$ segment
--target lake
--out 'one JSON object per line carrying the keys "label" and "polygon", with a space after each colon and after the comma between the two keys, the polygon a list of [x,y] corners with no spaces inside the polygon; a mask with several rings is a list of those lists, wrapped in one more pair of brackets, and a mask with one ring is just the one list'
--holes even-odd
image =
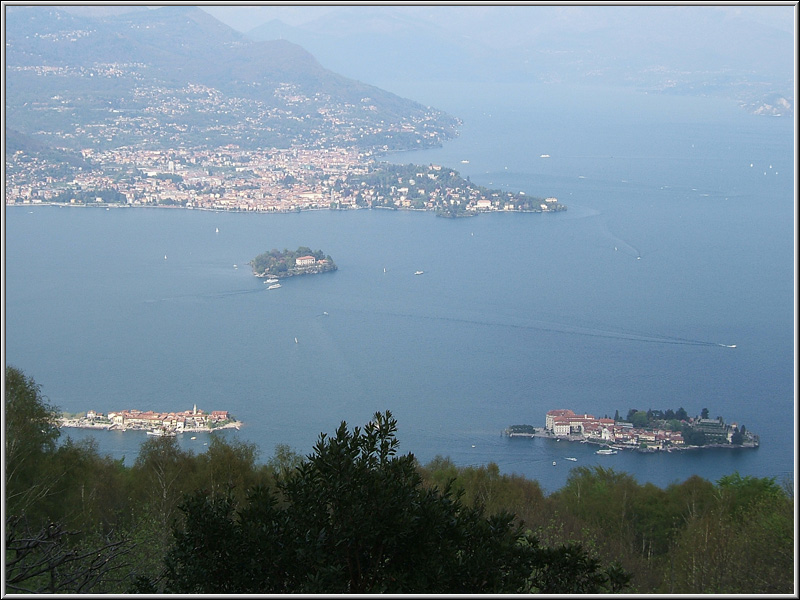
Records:
{"label": "lake", "polygon": [[[713,481],[730,473],[792,479],[795,467],[794,326],[794,133],[791,121],[752,116],[721,100],[659,96],[609,90],[542,89],[520,86],[477,91],[463,84],[418,86],[414,94],[397,82],[393,90],[445,109],[465,120],[461,135],[442,148],[390,156],[392,162],[447,165],[485,186],[555,197],[569,209],[558,214],[492,214],[448,221],[429,213],[375,210],[266,215],[175,210],[21,206],[5,207],[5,361],[32,376],[52,403],[69,412],[131,408],[162,410],[229,410],[246,425],[224,434],[257,444],[265,461],[281,443],[307,455],[321,432],[332,433],[343,419],[351,426],[367,424],[375,411],[391,410],[398,420],[401,452],[412,452],[424,463],[441,454],[461,465],[499,464],[501,471],[537,479],[548,492],[563,486],[571,467],[602,464],[662,486],[697,474]],[[547,409],[566,408],[599,416],[681,407],[696,416],[704,408],[761,435],[760,449],[596,456],[588,445],[504,437],[500,432],[512,423],[543,426]],[[257,253],[305,245],[329,253],[340,268],[334,273],[286,280],[280,289],[268,290],[246,265]],[[75,439],[94,435],[103,451],[132,463],[145,434],[64,430]],[[179,437],[180,445],[202,452],[205,435]]]}

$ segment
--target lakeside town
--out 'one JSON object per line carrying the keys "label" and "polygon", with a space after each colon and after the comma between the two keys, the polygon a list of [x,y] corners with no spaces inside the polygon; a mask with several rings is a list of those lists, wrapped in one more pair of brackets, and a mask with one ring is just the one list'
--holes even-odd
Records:
{"label": "lakeside town", "polygon": [[588,414],[577,414],[570,409],[556,409],[546,412],[545,427],[539,428],[528,425],[511,425],[503,433],[510,437],[542,437],[554,440],[596,444],[602,446],[596,453],[601,454],[615,454],[617,450],[633,450],[641,452],[673,451],[705,447],[758,448],[759,437],[736,423],[726,424],[722,417],[708,418],[708,409],[704,409],[700,416],[690,418],[682,408],[677,411],[639,411],[632,409],[624,421],[617,414],[614,418],[597,418]]}
{"label": "lakeside town", "polygon": [[[229,95],[217,87],[188,82],[184,85],[144,84],[145,63],[93,63],[89,66],[11,65],[8,71],[35,90],[58,77],[65,84],[51,93],[37,93],[15,109],[40,126],[25,133],[11,129],[6,151],[5,205],[48,204],[103,207],[163,207],[202,210],[256,212],[295,212],[304,210],[378,208],[433,211],[445,217],[469,216],[492,211],[551,212],[567,210],[555,197],[539,198],[517,191],[489,189],[476,185],[453,169],[442,165],[394,165],[381,158],[391,153],[437,147],[457,136],[461,121],[432,108],[381,94],[345,100],[325,90],[310,91],[291,81],[278,82],[273,92],[260,99]],[[81,91],[88,81],[132,88],[128,94],[113,93],[101,107],[86,103]]]}
{"label": "lakeside town", "polygon": [[347,148],[304,148],[245,150],[233,144],[211,149],[148,150],[124,148],[102,151],[87,149],[80,153],[88,168],[52,164],[40,158],[33,158],[20,151],[9,157],[6,181],[6,205],[48,204],[103,207],[158,207],[247,212],[293,212],[324,209],[341,210],[376,208],[434,211],[443,216],[470,216],[485,212],[554,212],[567,210],[555,197],[539,198],[520,192],[492,190],[473,184],[453,169],[438,165],[395,165],[373,159],[370,154]]}
{"label": "lakeside town", "polygon": [[63,416],[59,424],[62,428],[100,429],[122,431],[146,431],[149,435],[164,436],[172,436],[186,432],[208,432],[221,429],[239,429],[243,423],[236,420],[228,411],[220,410],[205,412],[195,406],[190,410],[171,412],[142,411],[137,409],[128,409],[105,414],[90,409],[84,416],[71,417]]}

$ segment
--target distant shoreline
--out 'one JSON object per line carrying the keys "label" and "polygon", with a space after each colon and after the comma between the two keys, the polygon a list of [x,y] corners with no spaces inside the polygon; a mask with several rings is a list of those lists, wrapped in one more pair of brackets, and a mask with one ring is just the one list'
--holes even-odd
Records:
{"label": "distant shoreline", "polygon": [[409,212],[432,213],[438,217],[449,218],[474,217],[483,214],[501,213],[526,214],[540,214],[564,212],[568,209],[562,204],[559,209],[537,210],[532,209],[518,210],[483,209],[452,215],[442,214],[439,209],[389,206],[352,206],[344,208],[316,207],[296,207],[284,209],[262,210],[244,210],[237,208],[228,209],[203,207],[149,204],[128,204],[100,203],[96,204],[48,202],[24,203],[14,202],[5,204],[6,207],[15,207],[28,208],[45,206],[96,209],[155,209],[199,211],[219,213],[262,214],[286,214],[308,212],[347,212],[365,210],[383,210]]}

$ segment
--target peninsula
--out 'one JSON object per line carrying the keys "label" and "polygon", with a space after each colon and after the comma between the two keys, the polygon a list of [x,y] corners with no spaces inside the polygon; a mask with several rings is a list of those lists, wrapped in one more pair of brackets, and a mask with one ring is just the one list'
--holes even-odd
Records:
{"label": "peninsula", "polygon": [[151,435],[173,436],[185,432],[210,432],[216,430],[230,428],[239,429],[242,423],[227,411],[212,411],[208,413],[200,409],[195,405],[193,409],[177,412],[159,412],[128,409],[106,414],[91,410],[84,415],[74,416],[63,415],[58,426],[63,427],[91,429],[147,431]]}
{"label": "peninsula", "polygon": [[309,247],[301,246],[295,251],[285,250],[281,252],[275,249],[258,255],[250,262],[255,276],[268,279],[265,283],[279,284],[273,280],[299,275],[324,273],[337,270],[338,268],[331,257],[320,250],[312,251]]}
{"label": "peninsula", "polygon": [[653,410],[643,411],[631,409],[624,421],[617,412],[614,418],[597,418],[588,414],[577,414],[569,409],[550,410],[546,414],[545,426],[539,429],[530,425],[512,425],[503,432],[510,437],[544,437],[556,440],[574,441],[597,444],[604,447],[597,453],[612,454],[617,450],[626,449],[648,452],[694,449],[704,447],[755,448],[759,447],[759,437],[736,423],[725,424],[721,416],[711,420],[705,407],[700,416],[690,417],[682,407],[676,410]]}

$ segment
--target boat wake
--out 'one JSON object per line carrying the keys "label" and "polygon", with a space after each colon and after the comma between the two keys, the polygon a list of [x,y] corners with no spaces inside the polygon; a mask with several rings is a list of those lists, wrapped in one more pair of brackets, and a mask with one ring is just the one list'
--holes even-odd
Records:
{"label": "boat wake", "polygon": [[205,294],[193,294],[177,295],[155,299],[145,300],[145,303],[150,304],[160,302],[182,301],[189,300],[197,300],[214,299],[230,297],[264,292],[267,288],[258,288],[254,289],[247,289],[235,290]]}
{"label": "boat wake", "polygon": [[427,319],[483,326],[500,327],[595,338],[612,339],[635,342],[670,345],[736,348],[735,344],[731,345],[722,343],[695,339],[632,331],[623,329],[573,325],[549,321],[542,321],[534,320],[513,322],[507,321],[494,321],[477,318],[468,318],[464,317],[404,314],[392,312],[393,316],[405,317],[415,319]]}

